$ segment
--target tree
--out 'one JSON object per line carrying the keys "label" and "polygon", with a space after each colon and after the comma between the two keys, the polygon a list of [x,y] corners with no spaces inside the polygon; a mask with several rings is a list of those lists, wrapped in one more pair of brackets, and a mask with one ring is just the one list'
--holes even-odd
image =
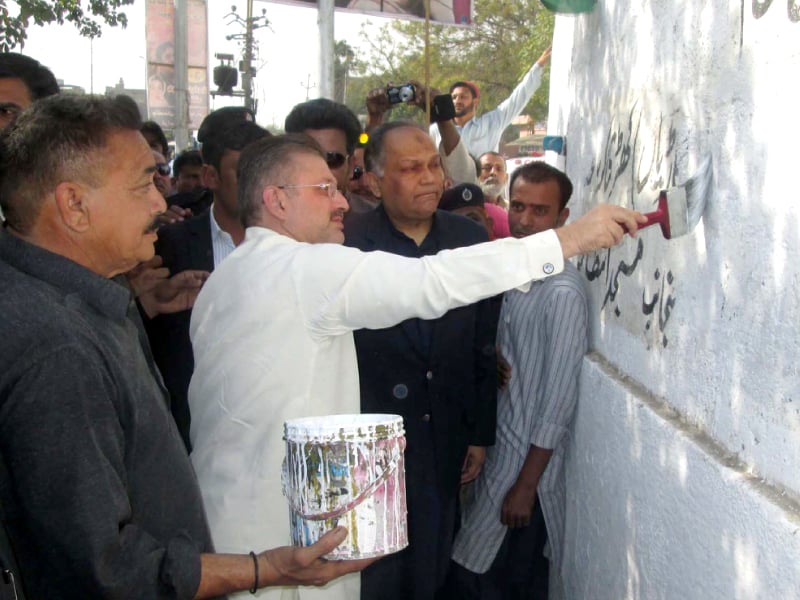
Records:
{"label": "tree", "polygon": [[[82,36],[92,38],[101,36],[103,24],[114,26],[119,25],[123,27],[127,26],[127,16],[120,10],[123,6],[133,4],[134,0],[17,0],[13,2],[9,0],[0,0],[0,51],[6,52],[18,46],[23,47],[31,20],[38,26],[53,23],[63,24],[69,22],[75,25]],[[18,9],[15,15],[9,8],[9,5]]]}
{"label": "tree", "polygon": [[351,70],[358,68],[355,51],[345,40],[337,40],[334,46],[334,100],[343,104],[349,82]]}
{"label": "tree", "polygon": [[[505,99],[541,54],[551,43],[555,17],[542,6],[540,0],[475,0],[474,26],[470,27],[431,25],[429,43],[430,85],[446,93],[451,82],[464,79],[476,82],[482,91],[479,111],[491,109]],[[361,35],[369,49],[367,59],[362,59],[360,76],[363,86],[349,86],[346,103],[359,114],[365,112],[365,95],[360,88],[370,89],[391,82],[398,85],[412,79],[423,81],[425,72],[424,22],[394,21],[377,32],[362,27]],[[538,121],[547,116],[549,79],[547,71],[543,78],[542,85],[523,112]],[[409,115],[419,116],[419,111],[409,111]],[[350,93],[359,93],[361,97],[353,97]]]}

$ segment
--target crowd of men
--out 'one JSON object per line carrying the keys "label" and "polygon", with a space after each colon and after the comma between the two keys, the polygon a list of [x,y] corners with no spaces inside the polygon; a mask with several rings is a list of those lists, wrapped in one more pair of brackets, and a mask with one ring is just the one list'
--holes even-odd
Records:
{"label": "crowd of men", "polygon": [[[472,82],[455,82],[447,95],[414,82],[416,107],[434,106],[432,129],[386,118],[391,107],[383,87],[367,96],[369,142],[359,147],[360,121],[346,106],[322,98],[298,104],[286,118],[285,135],[270,135],[244,107],[210,112],[196,132],[201,149],[181,152],[171,163],[167,138],[156,122],[143,122],[130,98],[61,96],[52,73],[33,59],[12,52],[0,55],[0,316],[0,560],[5,582],[31,598],[209,598],[244,592],[273,598],[394,599],[558,597],[564,523],[564,449],[576,403],[580,366],[587,347],[588,303],[582,280],[567,258],[619,243],[626,230],[635,235],[640,214],[603,204],[567,224],[572,184],[564,173],[542,162],[528,163],[509,176],[497,147],[501,132],[538,88],[548,49],[505,103],[478,117],[479,88]],[[282,494],[283,422],[291,418],[362,412],[399,414],[404,420],[409,547],[379,560],[328,561],[323,558],[347,535],[339,526],[308,548],[290,547],[288,508]]]}

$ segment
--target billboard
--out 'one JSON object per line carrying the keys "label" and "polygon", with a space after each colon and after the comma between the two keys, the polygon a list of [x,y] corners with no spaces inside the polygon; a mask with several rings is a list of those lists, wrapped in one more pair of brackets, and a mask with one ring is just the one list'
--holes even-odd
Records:
{"label": "billboard", "polygon": [[[147,87],[148,118],[157,122],[165,129],[176,128],[176,93],[174,15],[174,0],[146,0]],[[187,44],[189,129],[197,129],[209,108],[207,56],[207,18],[205,0],[187,0]]]}
{"label": "billboard", "polygon": [[[386,17],[391,17],[411,19],[425,19],[425,7],[424,0],[335,0],[336,10],[349,11]],[[472,21],[472,0],[430,0],[430,16],[431,20],[441,24],[460,25],[470,25]],[[317,6],[317,0],[277,0],[281,3],[308,6]]]}

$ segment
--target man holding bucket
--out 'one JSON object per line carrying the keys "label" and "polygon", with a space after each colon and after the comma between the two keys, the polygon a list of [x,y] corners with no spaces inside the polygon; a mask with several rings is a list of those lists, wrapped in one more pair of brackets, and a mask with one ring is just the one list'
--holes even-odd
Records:
{"label": "man holding bucket", "polygon": [[[283,422],[296,417],[359,412],[359,380],[352,330],[387,327],[412,317],[436,318],[452,308],[468,304],[561,271],[564,259],[621,242],[624,224],[634,234],[642,215],[620,207],[599,206],[580,219],[557,230],[522,239],[506,239],[416,259],[343,247],[343,218],[348,208],[318,146],[307,136],[289,135],[259,140],[242,151],[238,167],[239,206],[246,232],[245,240],[209,278],[195,303],[190,331],[197,363],[189,392],[192,419],[192,459],[200,484],[215,545],[218,551],[248,551],[255,543],[289,540],[289,514],[282,494],[281,473]],[[349,575],[319,590],[301,589],[301,597],[358,598],[358,576]],[[430,201],[438,202],[444,178],[437,158],[419,166],[431,180]]]}
{"label": "man holding bucket", "polygon": [[[282,548],[256,553],[267,542],[255,541],[251,555],[215,555],[196,479],[168,407],[168,396],[152,358],[130,290],[116,276],[153,257],[157,217],[167,208],[153,181],[155,160],[141,132],[138,111],[127,102],[91,96],[58,95],[33,102],[1,136],[0,203],[7,219],[0,233],[0,420],[0,528],[6,528],[28,598],[153,598],[190,600],[277,584],[321,583],[366,564],[319,560],[345,538],[343,529],[332,533],[314,549]],[[161,310],[185,304],[203,280],[176,275],[159,296]]]}

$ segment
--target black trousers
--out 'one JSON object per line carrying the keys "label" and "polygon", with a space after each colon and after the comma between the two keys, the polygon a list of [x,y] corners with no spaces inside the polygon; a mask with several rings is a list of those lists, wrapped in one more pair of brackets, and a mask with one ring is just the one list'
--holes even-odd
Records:
{"label": "black trousers", "polygon": [[429,435],[422,435],[413,446],[409,445],[406,451],[406,467],[409,547],[399,552],[382,558],[362,571],[361,582],[361,600],[432,600],[442,597],[438,594],[446,581],[457,515],[458,484],[454,485],[451,494],[443,493],[434,458],[433,436],[431,430]]}
{"label": "black trousers", "polygon": [[549,562],[543,553],[544,547],[547,540],[547,532],[541,507],[537,497],[529,526],[521,528],[509,529],[497,554],[489,570],[483,574],[473,573],[455,562],[451,562],[451,569],[446,588],[448,598],[464,600],[547,600],[549,583]]}

